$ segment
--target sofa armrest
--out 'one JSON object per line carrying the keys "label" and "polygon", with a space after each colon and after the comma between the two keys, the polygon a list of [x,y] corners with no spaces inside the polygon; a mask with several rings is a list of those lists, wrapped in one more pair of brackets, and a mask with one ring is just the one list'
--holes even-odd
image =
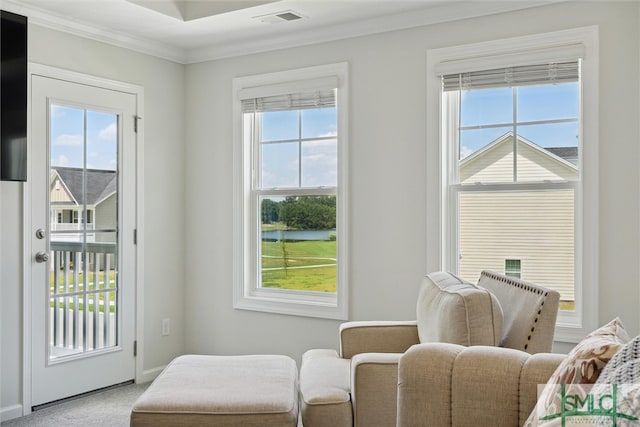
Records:
{"label": "sofa armrest", "polygon": [[562,360],[562,355],[547,354],[531,355],[519,350],[498,347],[478,346],[467,347],[442,343],[428,343],[413,346],[400,359],[398,373],[398,427],[417,427],[430,425],[465,426],[490,425],[495,426],[511,426],[522,425],[535,405],[538,384],[544,384]]}
{"label": "sofa armrest", "polygon": [[520,418],[519,425],[524,425],[530,413],[534,410],[538,397],[538,386],[546,383],[565,357],[566,355],[550,353],[537,353],[528,357],[522,370],[520,378]]}
{"label": "sofa armrest", "polygon": [[341,324],[339,332],[340,338],[340,357],[345,358],[352,358],[354,355],[362,353],[403,353],[411,346],[419,343],[416,321],[354,321]]}
{"label": "sofa armrest", "polygon": [[396,426],[398,370],[398,364],[402,353],[362,353],[354,356],[351,360],[351,395],[353,410],[354,426],[358,427],[365,426]]}

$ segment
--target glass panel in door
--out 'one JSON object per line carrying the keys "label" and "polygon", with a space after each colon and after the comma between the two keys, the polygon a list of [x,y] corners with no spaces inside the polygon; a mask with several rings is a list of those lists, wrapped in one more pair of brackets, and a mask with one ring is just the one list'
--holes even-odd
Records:
{"label": "glass panel in door", "polygon": [[52,103],[49,112],[50,145],[49,204],[50,229],[49,320],[48,325],[49,363],[113,348],[119,346],[118,319],[119,284],[118,279],[118,155],[118,115],[74,106]]}

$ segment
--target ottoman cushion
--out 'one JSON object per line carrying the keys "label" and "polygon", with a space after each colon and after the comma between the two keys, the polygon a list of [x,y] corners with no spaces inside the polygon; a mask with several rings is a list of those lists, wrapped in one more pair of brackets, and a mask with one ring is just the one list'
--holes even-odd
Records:
{"label": "ottoman cushion", "polygon": [[185,355],[173,360],[135,403],[131,415],[131,426],[184,426],[189,425],[242,426],[296,426],[298,416],[297,393],[297,368],[294,360],[286,356],[273,355],[223,356]]}
{"label": "ottoman cushion", "polygon": [[353,413],[351,399],[351,359],[340,358],[335,350],[325,349],[313,349],[304,353],[302,360],[300,378],[300,409],[304,425],[316,427],[341,427],[353,425]]}

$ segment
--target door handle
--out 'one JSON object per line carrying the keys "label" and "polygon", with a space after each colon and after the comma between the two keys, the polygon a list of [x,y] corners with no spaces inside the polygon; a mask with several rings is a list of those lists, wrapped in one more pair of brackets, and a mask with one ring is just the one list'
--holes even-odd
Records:
{"label": "door handle", "polygon": [[45,263],[45,262],[49,261],[49,254],[45,252],[37,252],[35,256],[35,258],[36,262],[41,263]]}

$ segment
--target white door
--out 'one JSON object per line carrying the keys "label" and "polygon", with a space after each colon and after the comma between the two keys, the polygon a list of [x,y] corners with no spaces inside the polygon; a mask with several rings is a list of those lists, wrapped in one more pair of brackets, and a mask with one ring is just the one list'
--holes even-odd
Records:
{"label": "white door", "polygon": [[134,127],[137,100],[135,94],[32,74],[31,85],[30,211],[26,222],[30,227],[31,272],[31,385],[32,407],[135,379],[135,252],[134,241],[136,196],[135,191],[136,137]]}

